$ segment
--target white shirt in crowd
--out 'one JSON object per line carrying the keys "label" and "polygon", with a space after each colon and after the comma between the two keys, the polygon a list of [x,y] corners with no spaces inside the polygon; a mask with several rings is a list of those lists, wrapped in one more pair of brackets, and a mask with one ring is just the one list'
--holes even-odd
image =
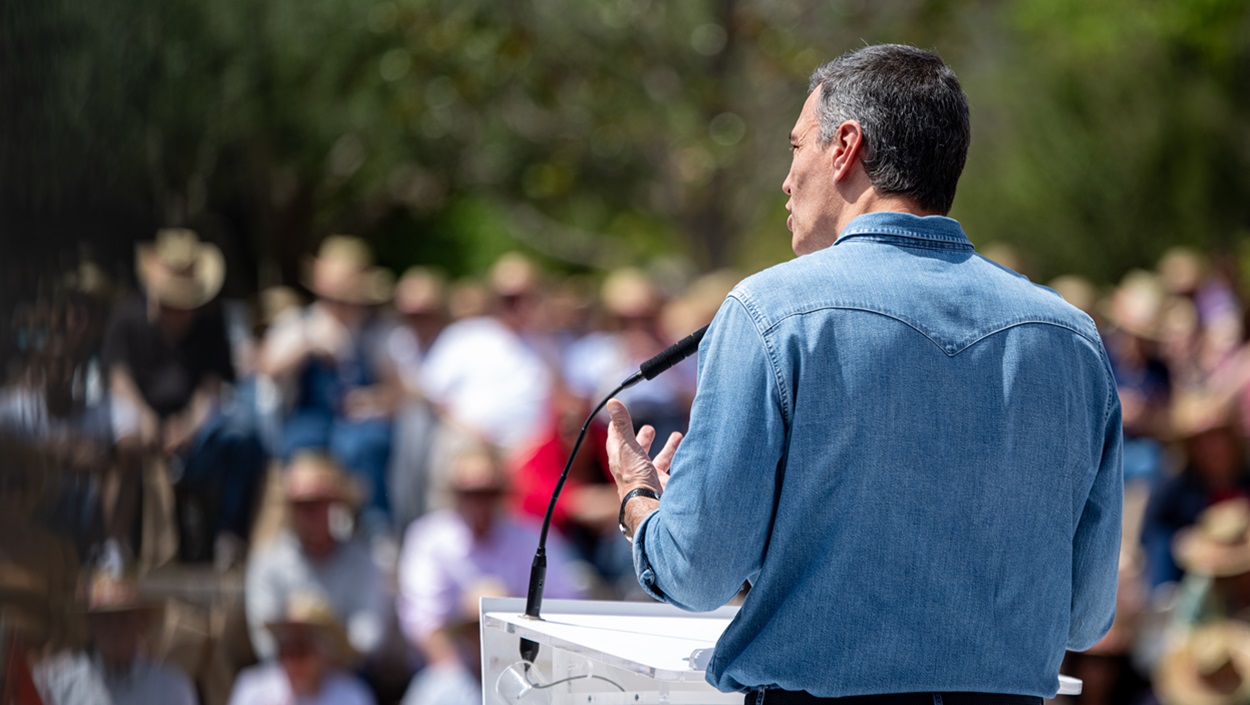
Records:
{"label": "white shirt in crowd", "polygon": [[514,449],[533,438],[547,420],[546,411],[552,380],[552,373],[543,357],[533,344],[492,317],[476,317],[454,323],[441,333],[425,358],[421,371],[421,386],[428,398],[444,407],[454,421],[467,426],[494,444],[508,450]]}
{"label": "white shirt in crowd", "polygon": [[380,572],[363,542],[353,540],[341,544],[335,554],[323,561],[313,562],[302,551],[297,537],[285,530],[270,544],[254,554],[248,564],[245,595],[246,614],[254,650],[263,660],[276,656],[274,642],[264,624],[283,617],[289,598],[294,594],[313,594],[323,596],[345,625],[351,645],[363,655],[372,654],[382,644],[391,609]]}
{"label": "white shirt in crowd", "polygon": [[278,664],[270,663],[247,668],[239,674],[228,705],[375,705],[375,700],[365,685],[356,678],[341,671],[333,671],[326,676],[319,693],[310,697],[298,697],[291,691],[289,679]]}

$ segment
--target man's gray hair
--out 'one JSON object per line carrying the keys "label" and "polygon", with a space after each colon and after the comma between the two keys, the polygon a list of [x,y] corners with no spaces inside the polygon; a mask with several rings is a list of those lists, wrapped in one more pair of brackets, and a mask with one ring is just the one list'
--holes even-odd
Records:
{"label": "man's gray hair", "polygon": [[946,214],[951,208],[970,142],[969,111],[965,95],[953,71],[934,53],[904,45],[887,44],[866,47],[843,55],[814,71],[808,90],[822,89],[818,110],[821,144],[829,144],[838,126],[849,119],[859,122],[865,139],[860,159],[869,181],[879,192],[909,196],[924,209]]}

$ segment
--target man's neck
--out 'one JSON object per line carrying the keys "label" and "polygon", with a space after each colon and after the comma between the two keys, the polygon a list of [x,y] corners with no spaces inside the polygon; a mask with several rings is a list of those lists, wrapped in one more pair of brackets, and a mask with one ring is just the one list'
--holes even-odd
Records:
{"label": "man's neck", "polygon": [[870,187],[862,191],[854,201],[848,201],[838,224],[839,238],[851,221],[860,216],[872,213],[889,212],[905,213],[921,217],[933,216],[942,214],[922,207],[912,199],[906,196],[895,194],[882,194]]}

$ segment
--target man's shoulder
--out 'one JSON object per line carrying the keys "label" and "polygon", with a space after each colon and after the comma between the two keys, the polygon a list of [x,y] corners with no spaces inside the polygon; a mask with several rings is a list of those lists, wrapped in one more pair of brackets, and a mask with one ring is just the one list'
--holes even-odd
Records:
{"label": "man's shoulder", "polygon": [[835,303],[838,299],[837,293],[847,294],[859,288],[854,265],[850,266],[829,249],[799,257],[769,267],[743,279],[732,289],[728,297],[739,302],[763,330],[789,315],[812,308]]}
{"label": "man's shoulder", "polygon": [[1098,330],[1090,317],[1066,302],[1058,293],[977,254],[921,258],[889,248],[833,247],[775,265],[744,279],[729,295],[742,304],[763,331],[789,316],[820,311],[872,311],[905,320],[924,328],[964,330],[960,337],[976,329],[986,333],[1023,323],[1045,323],[1064,328],[1100,346]]}

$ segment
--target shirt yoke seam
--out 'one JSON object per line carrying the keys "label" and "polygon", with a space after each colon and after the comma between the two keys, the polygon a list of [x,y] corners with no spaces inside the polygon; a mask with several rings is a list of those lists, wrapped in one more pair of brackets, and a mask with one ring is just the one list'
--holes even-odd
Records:
{"label": "shirt yoke seam", "polygon": [[928,340],[949,357],[954,357],[982,340],[1012,328],[1030,324],[1047,325],[1069,331],[1096,346],[1100,346],[1100,342],[1091,338],[1083,332],[1069,325],[1056,321],[1037,318],[1032,318],[1015,321],[985,332],[954,349],[948,350],[935,340],[919,326],[901,315],[866,307],[843,305],[829,305],[785,314],[767,325],[760,331],[762,338],[787,319],[826,310],[838,310],[859,311],[878,315],[898,321],[911,328]]}

